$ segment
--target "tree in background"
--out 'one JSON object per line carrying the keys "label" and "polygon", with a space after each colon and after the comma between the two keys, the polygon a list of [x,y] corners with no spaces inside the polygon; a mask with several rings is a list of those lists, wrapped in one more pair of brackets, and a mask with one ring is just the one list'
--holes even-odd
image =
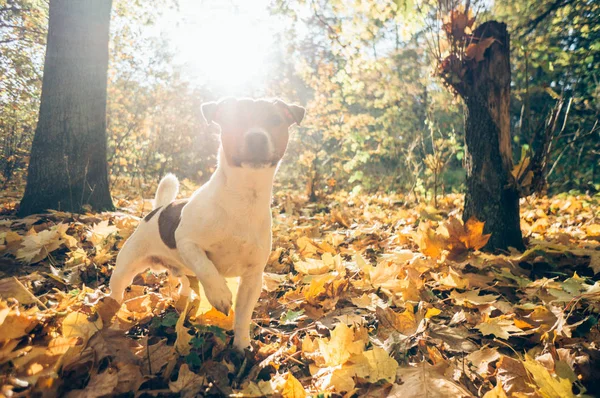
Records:
{"label": "tree in background", "polygon": [[461,7],[458,2],[441,0],[437,12],[444,21],[442,29],[447,38],[447,53],[440,63],[439,72],[443,79],[464,101],[466,106],[465,121],[465,167],[467,176],[463,217],[465,222],[473,217],[485,223],[485,231],[492,236],[485,247],[488,251],[513,247],[520,250],[524,249],[519,216],[519,193],[516,181],[512,173],[513,165],[510,114],[510,92],[511,78],[510,55],[510,38],[505,24],[491,21],[482,24],[472,31],[475,20],[469,6]]}
{"label": "tree in background", "polygon": [[58,209],[68,211],[81,211],[86,204],[95,210],[107,210],[113,208],[108,182],[106,152],[107,143],[106,132],[106,105],[109,29],[112,0],[83,0],[79,1],[55,0],[50,4],[48,35],[39,119],[32,147],[26,190],[20,205],[19,214],[26,215],[50,209]]}

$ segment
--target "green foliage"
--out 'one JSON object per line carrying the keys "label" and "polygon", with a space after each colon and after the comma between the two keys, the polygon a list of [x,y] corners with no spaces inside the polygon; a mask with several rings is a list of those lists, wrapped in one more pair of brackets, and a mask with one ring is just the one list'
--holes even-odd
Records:
{"label": "green foliage", "polygon": [[599,190],[598,162],[600,151],[600,130],[597,125],[600,112],[600,84],[598,78],[600,70],[600,4],[595,1],[557,1],[551,0],[535,1],[531,0],[525,1],[510,0],[496,3],[493,13],[498,19],[507,22],[512,32],[514,99],[512,111],[519,143],[531,146],[534,153],[541,150],[541,146],[535,135],[541,130],[558,102],[563,101],[564,105],[559,111],[556,130],[550,138],[551,146],[549,151],[548,170],[550,187],[557,192],[574,188]]}
{"label": "green foliage", "polygon": [[[431,60],[423,40],[417,33],[418,24],[412,4],[351,2],[347,1],[324,1],[291,5],[287,3],[278,5],[277,11],[293,21],[297,21],[300,15],[311,15],[306,21],[310,33],[289,41],[289,54],[286,58],[300,64],[294,72],[303,78],[308,99],[307,119],[292,143],[289,156],[295,158],[288,163],[301,166],[300,173],[296,174],[284,167],[285,182],[299,189],[299,182],[305,183],[306,193],[311,199],[335,189],[360,190],[413,190],[424,178],[432,188],[435,184],[423,165],[423,160],[434,150],[429,142],[430,131],[428,125],[433,125],[445,135],[462,130],[462,122],[457,105],[440,84],[431,80]],[[459,163],[453,162],[452,167],[460,167]],[[292,24],[289,29],[296,30],[296,26]]]}
{"label": "green foliage", "polygon": [[27,166],[28,157],[35,128],[41,93],[41,71],[43,64],[47,24],[47,4],[40,0],[0,0],[0,185],[5,185],[13,178],[14,174],[22,178]]}

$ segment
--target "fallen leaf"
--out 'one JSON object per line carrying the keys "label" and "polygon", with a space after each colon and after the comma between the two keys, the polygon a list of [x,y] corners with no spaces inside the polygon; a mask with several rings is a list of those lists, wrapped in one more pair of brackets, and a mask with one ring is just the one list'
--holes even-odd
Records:
{"label": "fallen leaf", "polygon": [[387,396],[389,398],[418,398],[427,397],[432,398],[457,397],[471,397],[471,394],[463,387],[447,377],[443,373],[443,364],[432,366],[425,362],[423,362],[413,367],[402,367],[398,369],[397,375],[402,384],[394,384]]}
{"label": "fallen leaf", "polygon": [[484,336],[489,335],[493,335],[499,338],[508,339],[511,335],[511,333],[518,333],[523,331],[514,325],[514,321],[501,316],[498,317],[492,318],[483,319],[485,320],[474,327],[477,329],[479,329]]}
{"label": "fallen leaf", "polygon": [[178,393],[183,397],[195,397],[202,390],[206,381],[204,377],[198,375],[190,370],[187,364],[183,363],[179,369],[177,380],[169,382],[169,390],[174,393]]}

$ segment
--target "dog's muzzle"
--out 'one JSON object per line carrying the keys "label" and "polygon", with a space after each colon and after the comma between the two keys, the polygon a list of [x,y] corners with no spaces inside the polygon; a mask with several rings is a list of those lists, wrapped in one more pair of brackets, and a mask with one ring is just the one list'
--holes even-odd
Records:
{"label": "dog's muzzle", "polygon": [[271,161],[271,144],[268,135],[261,131],[251,131],[246,134],[245,139],[245,163],[264,164]]}

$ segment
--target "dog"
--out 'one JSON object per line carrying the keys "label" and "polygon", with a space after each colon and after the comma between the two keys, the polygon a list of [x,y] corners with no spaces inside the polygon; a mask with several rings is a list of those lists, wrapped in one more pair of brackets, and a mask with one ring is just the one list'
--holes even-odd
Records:
{"label": "dog", "polygon": [[124,292],[136,275],[148,269],[169,271],[171,276],[179,279],[179,295],[189,297],[190,289],[188,275],[196,277],[202,285],[208,300],[213,307],[227,315],[232,305],[232,295],[224,278],[240,277],[234,314],[234,347],[242,351],[250,346],[250,328],[252,313],[261,293],[263,272],[271,251],[272,239],[271,201],[274,176],[287,147],[290,127],[301,122],[305,114],[305,108],[278,100],[230,99],[206,103],[201,106],[201,112],[207,124],[215,123],[220,129],[220,145],[218,157],[218,166],[208,182],[198,189],[189,199],[175,200],[179,187],[178,179],[170,173],[160,181],[155,196],[153,210],[145,216],[118,254],[115,267],[109,283],[111,297],[121,304]]}

